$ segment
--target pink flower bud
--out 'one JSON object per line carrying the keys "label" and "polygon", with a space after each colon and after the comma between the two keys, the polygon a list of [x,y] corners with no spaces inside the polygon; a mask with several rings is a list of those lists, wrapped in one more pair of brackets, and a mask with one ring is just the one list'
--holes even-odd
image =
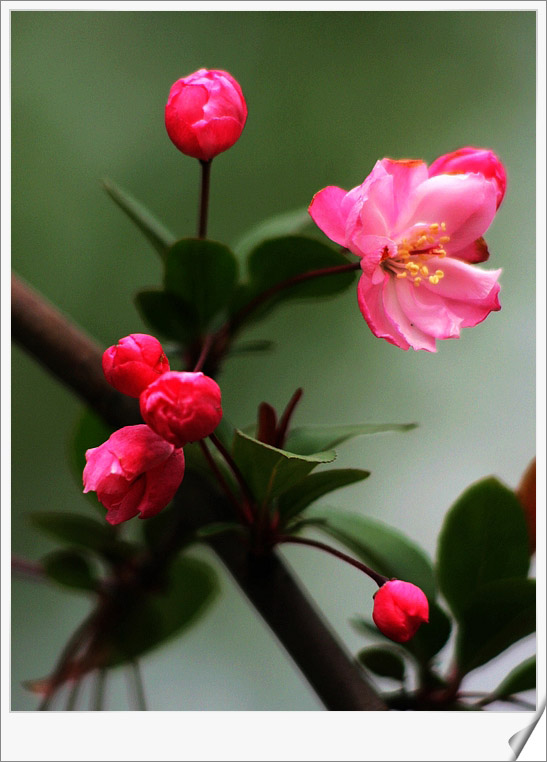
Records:
{"label": "pink flower bud", "polygon": [[189,442],[200,440],[212,433],[222,419],[221,392],[219,386],[214,380],[200,372],[185,372],[171,371],[164,374],[144,390],[140,397],[140,408],[143,419],[156,433],[176,446],[181,447]]}
{"label": "pink flower bud", "polygon": [[138,398],[143,390],[161,375],[169,370],[169,362],[163,351],[161,344],[156,338],[145,334],[132,334],[119,340],[118,344],[109,348],[104,352],[102,360],[103,372],[108,382],[119,391],[129,396]]}
{"label": "pink flower bud", "polygon": [[165,110],[165,122],[168,135],[177,148],[186,155],[205,161],[209,160],[229,148],[239,139],[247,119],[247,107],[240,85],[229,73],[221,70],[200,69],[192,74],[175,82],[171,87]]}
{"label": "pink flower bud", "polygon": [[422,590],[413,584],[399,580],[390,580],[380,587],[374,596],[373,620],[380,631],[389,638],[397,642],[406,642],[414,636],[422,622],[429,622],[429,610],[428,601]]}
{"label": "pink flower bud", "polygon": [[106,520],[111,524],[118,524],[139,514],[141,519],[156,515],[172,500],[183,478],[185,466],[183,451],[168,443],[144,424],[121,428],[112,434],[108,440],[100,446],[86,451],[86,465],[83,472],[84,492],[96,491],[98,499],[108,509]]}
{"label": "pink flower bud", "polygon": [[507,181],[505,169],[497,155],[492,150],[470,147],[465,147],[444,155],[435,160],[429,167],[429,177],[444,174],[456,174],[477,173],[494,183],[496,190],[497,208],[499,208],[505,194]]}

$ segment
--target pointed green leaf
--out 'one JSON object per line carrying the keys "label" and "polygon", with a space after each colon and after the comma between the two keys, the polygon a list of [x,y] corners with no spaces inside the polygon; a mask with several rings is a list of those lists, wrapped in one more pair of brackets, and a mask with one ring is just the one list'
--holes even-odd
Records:
{"label": "pointed green leaf", "polygon": [[536,688],[536,656],[533,655],[514,668],[490,695],[488,698],[488,704],[492,701]]}
{"label": "pointed green leaf", "polygon": [[473,594],[459,620],[459,630],[456,645],[456,656],[458,667],[462,674],[466,674],[494,658],[514,643],[535,631],[536,621],[535,592],[535,580],[520,578],[497,580],[484,585]]}
{"label": "pointed green leaf", "polygon": [[341,488],[365,479],[369,476],[370,472],[359,469],[333,469],[326,471],[311,474],[285,492],[280,497],[278,503],[279,512],[285,521],[296,516],[312,503],[324,495]]}
{"label": "pointed green leaf", "polygon": [[37,512],[29,515],[30,520],[33,525],[45,533],[64,543],[94,551],[100,554],[111,549],[115,541],[115,535],[113,529],[106,522],[102,523],[85,515],[65,512]]}
{"label": "pointed green leaf", "polygon": [[241,257],[246,257],[256,246],[264,241],[281,236],[298,233],[312,222],[306,207],[301,209],[293,210],[273,216],[262,221],[253,227],[239,238],[233,246],[233,250]]}
{"label": "pointed green leaf", "polygon": [[358,653],[357,658],[360,663],[375,674],[383,677],[387,677],[403,683],[405,674],[405,664],[403,659],[399,653],[393,649],[378,647],[371,647],[362,650]]}
{"label": "pointed green leaf", "polygon": [[120,602],[117,619],[111,626],[111,630],[105,634],[105,639],[112,649],[111,654],[106,666],[114,666],[132,660],[157,647],[173,636],[187,629],[198,621],[217,595],[219,587],[216,572],[207,564],[194,558],[182,557],[173,563],[168,577],[160,588],[146,594],[140,591]]}
{"label": "pointed green leaf", "polygon": [[318,529],[333,537],[343,544],[368,565],[381,574],[413,583],[422,589],[428,599],[435,599],[436,589],[432,565],[424,551],[417,545],[400,532],[375,519],[333,508],[323,507],[316,507],[308,510],[306,517],[324,519],[324,523],[318,525]]}
{"label": "pointed green leaf", "polygon": [[461,616],[474,594],[484,585],[497,580],[527,576],[529,565],[529,546],[524,513],[514,493],[494,478],[488,478],[470,487],[456,502],[447,514],[439,537],[438,550],[438,578],[440,589],[457,617]]}
{"label": "pointed green leaf", "polygon": [[114,201],[136,225],[160,254],[165,259],[167,250],[176,240],[176,237],[161,223],[139,202],[109,179],[104,179],[102,183],[105,190]]}
{"label": "pointed green leaf", "polygon": [[135,297],[136,306],[143,319],[154,332],[183,344],[189,343],[199,332],[197,317],[192,308],[176,295],[166,291],[150,289],[139,292]]}
{"label": "pointed green leaf", "polygon": [[194,239],[183,239],[176,243],[168,250],[164,282],[165,290],[179,297],[195,316],[195,321],[201,330],[206,330],[212,319],[228,305],[236,284],[238,269],[237,260],[229,248],[220,243],[208,240]]}
{"label": "pointed green leaf", "polygon": [[96,591],[98,584],[91,566],[87,559],[75,550],[59,550],[47,555],[42,561],[43,568],[48,578],[65,587],[89,591]]}
{"label": "pointed green leaf", "polygon": [[374,424],[364,423],[360,424],[313,426],[297,427],[290,432],[286,442],[287,449],[301,454],[334,448],[340,444],[352,438],[360,436],[393,431],[400,432],[405,432],[416,428],[417,424],[413,423],[403,424]]}
{"label": "pointed green leaf", "polygon": [[308,456],[299,455],[267,445],[245,434],[241,430],[236,430],[233,448],[233,456],[255,498],[262,503],[267,503],[287,490],[306,476],[319,464],[333,461],[337,455],[332,451],[316,453]]}

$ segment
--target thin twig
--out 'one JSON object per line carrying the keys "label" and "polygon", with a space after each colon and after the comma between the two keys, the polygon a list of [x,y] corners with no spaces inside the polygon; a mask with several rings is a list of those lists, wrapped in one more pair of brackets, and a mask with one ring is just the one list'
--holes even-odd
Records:
{"label": "thin twig", "polygon": [[75,711],[76,709],[77,700],[79,695],[83,680],[83,677],[79,677],[73,681],[68,698],[66,707],[66,711]]}
{"label": "thin twig", "polygon": [[214,433],[213,433],[208,436],[221,454],[235,477],[250,508],[254,503],[254,498],[239,468],[235,462],[231,454]]}
{"label": "thin twig", "polygon": [[278,535],[276,539],[278,543],[291,543],[305,545],[322,550],[342,560],[358,569],[366,574],[377,583],[380,587],[390,579],[378,573],[366,565],[356,560],[342,552],[330,546],[318,541],[307,538],[284,535]]}
{"label": "thin twig", "polygon": [[209,465],[226,496],[230,501],[234,507],[239,518],[243,517],[246,524],[251,524],[253,519],[247,506],[241,504],[233,493],[229,485],[210,452],[204,439],[199,441],[199,445]]}
{"label": "thin twig", "polygon": [[298,388],[294,393],[285,410],[281,418],[277,428],[275,446],[279,448],[283,448],[291,419],[295,409],[303,394],[303,388]]}

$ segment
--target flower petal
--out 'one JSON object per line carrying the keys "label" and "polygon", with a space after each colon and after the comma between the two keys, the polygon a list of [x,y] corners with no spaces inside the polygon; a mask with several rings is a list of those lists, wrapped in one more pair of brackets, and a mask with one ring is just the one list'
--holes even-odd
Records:
{"label": "flower petal", "polygon": [[406,206],[415,188],[429,178],[427,166],[422,160],[407,159],[397,160],[385,158],[379,162],[384,169],[393,179],[393,218],[391,221],[393,225],[401,212]]}
{"label": "flower petal", "polygon": [[388,277],[385,282],[383,289],[383,299],[386,313],[411,347],[416,350],[423,349],[432,352],[436,352],[436,346],[434,337],[428,334],[416,326],[413,321],[414,313],[412,312],[410,317],[405,313],[403,305],[399,302],[399,288],[408,289],[416,288],[406,280],[399,281],[392,277]]}
{"label": "flower petal", "polygon": [[451,239],[443,246],[448,253],[458,257],[457,252],[464,249],[482,236],[492,222],[496,212],[496,191],[494,185],[479,174],[467,174],[463,175],[438,175],[427,180],[417,187],[397,223],[397,229],[401,234],[411,226],[445,222],[447,235]]}
{"label": "flower petal", "polygon": [[317,225],[330,239],[343,246],[346,246],[346,223],[347,215],[343,206],[343,199],[347,195],[346,191],[341,188],[334,186],[328,186],[315,194],[308,209],[309,214]]}
{"label": "flower petal", "polygon": [[[387,315],[384,306],[384,300],[383,295],[384,283],[373,285],[370,280],[366,275],[362,275],[359,281],[357,290],[359,307],[364,318],[373,334],[379,338],[384,338],[390,343],[404,350],[408,350],[410,346]],[[390,280],[389,276],[385,275],[385,281]]]}

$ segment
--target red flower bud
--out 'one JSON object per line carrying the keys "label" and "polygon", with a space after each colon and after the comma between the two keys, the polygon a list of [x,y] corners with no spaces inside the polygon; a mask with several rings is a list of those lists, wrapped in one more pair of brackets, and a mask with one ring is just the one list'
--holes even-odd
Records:
{"label": "red flower bud", "polygon": [[406,642],[414,636],[422,622],[429,622],[429,610],[428,601],[423,591],[414,584],[398,580],[390,580],[380,587],[374,596],[373,620],[380,631],[389,638],[397,642]]}
{"label": "red flower bud", "polygon": [[429,167],[429,177],[444,174],[457,174],[478,173],[495,184],[497,196],[497,207],[499,208],[505,194],[507,181],[506,173],[503,165],[495,153],[490,150],[471,147],[465,147],[444,155],[436,159]]}
{"label": "red flower bud", "polygon": [[103,372],[108,382],[119,391],[129,396],[138,398],[143,390],[161,375],[169,370],[169,362],[163,351],[161,344],[156,338],[145,334],[132,334],[119,340],[118,344],[109,348],[104,352],[102,360]]}
{"label": "red flower bud", "polygon": [[175,82],[171,87],[165,110],[165,122],[168,135],[177,148],[185,154],[204,161],[208,161],[229,148],[239,139],[247,118],[247,107],[240,85],[227,71],[200,69],[194,73]]}
{"label": "red flower bud", "polygon": [[161,376],[143,391],[140,397],[140,408],[143,419],[156,433],[177,447],[181,447],[189,442],[200,440],[212,433],[222,419],[221,392],[217,382],[200,372],[185,372],[171,371]]}
{"label": "red flower bud", "polygon": [[84,492],[96,491],[98,499],[108,509],[106,520],[111,524],[118,524],[140,514],[140,518],[148,518],[157,514],[172,500],[183,478],[185,466],[183,451],[168,443],[144,424],[120,428],[101,446],[86,450],[86,465],[83,472]]}

